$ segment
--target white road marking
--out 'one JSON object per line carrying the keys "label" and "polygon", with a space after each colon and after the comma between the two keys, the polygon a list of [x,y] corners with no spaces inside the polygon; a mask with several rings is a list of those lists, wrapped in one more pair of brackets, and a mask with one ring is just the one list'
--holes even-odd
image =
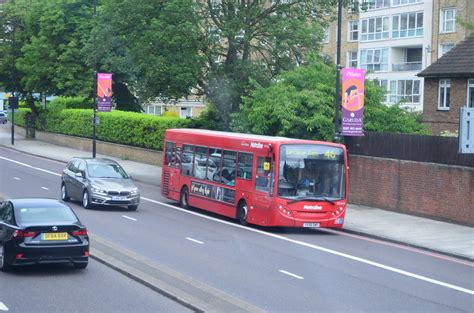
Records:
{"label": "white road marking", "polygon": [[17,177],[13,177],[14,179],[20,181],[21,179]]}
{"label": "white road marking", "polygon": [[9,311],[8,307],[2,302],[0,302],[0,311]]}
{"label": "white road marking", "polygon": [[49,190],[49,188],[45,187],[40,187],[45,190]]}
{"label": "white road marking", "polygon": [[1,159],[27,167],[34,169],[57,176],[61,176],[62,175],[54,172],[53,172],[40,168],[32,166],[28,164],[27,164],[14,160],[3,157],[0,156],[0,160]]}
{"label": "white road marking", "polygon": [[279,270],[279,272],[280,272],[287,275],[291,276],[298,279],[302,280],[305,278],[297,275],[284,270]]}
{"label": "white road marking", "polygon": [[121,216],[123,217],[130,220],[135,221],[137,221],[137,219],[124,215]]}
{"label": "white road marking", "polygon": [[474,290],[469,289],[454,285],[413,273],[396,268],[355,256],[319,246],[279,235],[270,233],[260,230],[247,227],[222,220],[183,209],[179,207],[158,201],[144,197],[141,197],[142,200],[165,206],[189,214],[197,216],[224,224],[260,234],[296,244],[302,246],[321,251],[338,256],[369,265],[406,276],[444,287],[469,294],[474,295]]}
{"label": "white road marking", "polygon": [[[450,284],[437,280],[389,266],[376,262],[361,258],[334,250],[322,247],[301,241],[292,239],[279,235],[265,232],[260,230],[247,227],[204,215],[183,209],[179,207],[151,199],[142,196],[141,199],[146,201],[164,206],[189,214],[231,226],[243,229],[292,243],[328,253],[376,267],[383,269],[413,278],[437,285],[472,295],[474,295],[474,290],[469,289]],[[57,176],[61,176],[61,174],[56,173],[20,162],[0,156],[1,159],[34,169]],[[129,217],[123,216],[132,220],[136,220]]]}
{"label": "white road marking", "polygon": [[198,240],[188,237],[186,237],[187,240],[200,244],[204,244],[205,243]]}

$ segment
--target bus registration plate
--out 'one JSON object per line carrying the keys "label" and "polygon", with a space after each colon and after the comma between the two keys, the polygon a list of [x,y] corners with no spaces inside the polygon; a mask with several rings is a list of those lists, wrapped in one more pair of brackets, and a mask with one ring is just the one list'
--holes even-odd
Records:
{"label": "bus registration plate", "polygon": [[312,227],[316,228],[320,227],[320,223],[305,223],[304,222],[303,227],[308,228],[312,228]]}

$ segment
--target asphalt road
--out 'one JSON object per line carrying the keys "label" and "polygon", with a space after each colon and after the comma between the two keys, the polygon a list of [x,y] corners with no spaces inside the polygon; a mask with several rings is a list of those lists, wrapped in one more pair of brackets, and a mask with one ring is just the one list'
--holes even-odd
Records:
{"label": "asphalt road", "polygon": [[[155,186],[138,183],[142,193],[142,202],[137,213],[118,208],[83,209],[78,201],[72,203],[73,208],[92,233],[145,257],[268,311],[279,312],[472,312],[474,307],[474,268],[472,263],[401,246],[336,231],[250,228],[242,227],[231,220],[196,210],[188,211],[181,210],[160,196],[160,190]],[[8,149],[0,148],[0,193],[9,197],[46,197],[59,198],[60,174],[65,164],[19,153]]]}
{"label": "asphalt road", "polygon": [[91,260],[87,270],[77,270],[67,265],[46,265],[27,267],[7,273],[0,273],[0,311],[28,313],[78,312],[192,312],[192,311],[134,281],[96,261]]}

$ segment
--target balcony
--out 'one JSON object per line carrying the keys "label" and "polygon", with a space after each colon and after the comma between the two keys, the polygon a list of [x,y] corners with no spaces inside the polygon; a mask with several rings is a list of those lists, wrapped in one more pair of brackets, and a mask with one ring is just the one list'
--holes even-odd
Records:
{"label": "balcony", "polygon": [[392,71],[418,71],[422,69],[422,62],[420,61],[418,62],[411,62],[397,63],[393,63],[392,66]]}

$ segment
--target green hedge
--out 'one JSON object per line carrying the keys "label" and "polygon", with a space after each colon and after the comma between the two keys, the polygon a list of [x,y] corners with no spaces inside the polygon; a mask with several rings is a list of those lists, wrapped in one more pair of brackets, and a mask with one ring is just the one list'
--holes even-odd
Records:
{"label": "green hedge", "polygon": [[[153,116],[140,113],[120,111],[114,111],[110,112],[101,112],[97,113],[100,122],[96,129],[96,135],[98,140],[158,150],[162,150],[165,130],[169,128],[187,128],[190,124],[190,120],[170,117]],[[93,110],[89,109],[66,109],[62,110],[55,110],[41,113],[40,119],[42,123],[37,122],[36,127],[45,131],[80,137],[91,138],[93,130],[92,123]],[[24,116],[30,109],[20,109],[19,115],[24,112],[22,118],[17,119],[15,114],[15,124],[24,126]]]}
{"label": "green hedge", "polygon": [[[31,113],[31,109],[27,108],[22,108],[20,107],[17,112],[14,113],[14,119],[15,125],[25,127],[25,115]],[[7,111],[9,112],[9,117],[8,117],[10,121],[12,120],[12,116],[11,111]]]}

